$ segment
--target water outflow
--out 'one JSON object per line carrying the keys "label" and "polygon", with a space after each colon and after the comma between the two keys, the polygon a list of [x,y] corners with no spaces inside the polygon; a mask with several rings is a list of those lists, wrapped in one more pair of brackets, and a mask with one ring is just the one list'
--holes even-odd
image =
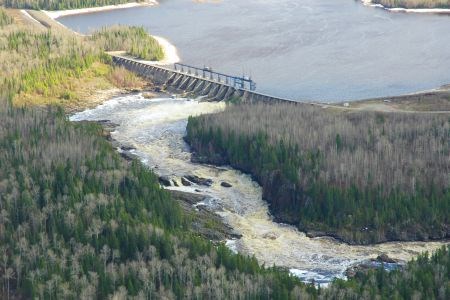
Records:
{"label": "water outflow", "polygon": [[[183,140],[185,133],[188,116],[221,111],[226,106],[222,103],[211,103],[185,99],[144,99],[140,93],[115,98],[94,109],[78,113],[71,117],[71,121],[92,120],[108,120],[119,125],[111,136],[121,143],[135,148],[134,153],[139,156],[144,163],[153,169],[159,175],[166,176],[179,183],[180,188],[174,186],[169,188],[205,195],[208,199],[197,205],[203,205],[216,212],[231,226],[242,235],[241,239],[226,242],[233,250],[256,256],[261,263],[287,267],[295,274],[306,281],[314,280],[318,283],[327,283],[335,277],[344,277],[344,272],[349,266],[384,253],[393,258],[407,260],[424,251],[431,251],[441,246],[439,242],[388,243],[372,246],[352,246],[338,242],[330,238],[309,238],[291,226],[275,223],[270,218],[267,205],[262,199],[262,188],[247,175],[233,169],[191,163],[189,148]],[[185,187],[180,184],[181,176],[194,175],[214,181],[210,187],[194,185]],[[233,186],[229,188],[221,186],[222,181],[229,183]]]}

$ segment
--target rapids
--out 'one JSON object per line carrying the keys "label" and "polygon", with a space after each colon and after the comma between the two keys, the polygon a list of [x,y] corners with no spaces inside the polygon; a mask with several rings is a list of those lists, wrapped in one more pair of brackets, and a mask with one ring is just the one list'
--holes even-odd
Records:
{"label": "rapids", "polygon": [[[314,279],[316,283],[326,284],[336,277],[345,278],[344,272],[350,266],[385,253],[390,257],[406,261],[424,251],[431,251],[441,246],[444,242],[396,242],[367,246],[351,246],[326,237],[320,238],[309,238],[291,226],[272,222],[267,205],[262,199],[262,188],[247,175],[228,167],[218,167],[192,163],[189,147],[183,140],[185,133],[188,116],[216,112],[225,109],[225,103],[201,102],[189,99],[146,99],[140,94],[132,94],[114,98],[95,108],[78,113],[69,118],[73,121],[91,120],[89,121],[108,120],[119,125],[112,133],[112,137],[122,144],[134,147],[133,152],[147,165],[159,175],[166,176],[179,183],[182,176],[191,175],[212,179],[214,183],[209,187],[195,185],[188,187],[169,187],[174,189],[207,195],[209,199],[196,205],[204,205],[216,212],[243,237],[226,243],[232,250],[251,255],[255,255],[258,260],[268,265],[276,265],[286,267],[306,282]],[[220,186],[223,181],[232,184],[231,189]]]}

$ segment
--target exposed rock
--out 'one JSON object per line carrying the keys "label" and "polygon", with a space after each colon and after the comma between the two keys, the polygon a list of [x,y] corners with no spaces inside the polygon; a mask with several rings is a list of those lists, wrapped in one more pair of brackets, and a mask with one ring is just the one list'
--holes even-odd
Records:
{"label": "exposed rock", "polygon": [[124,151],[136,150],[136,148],[132,146],[126,145],[122,145],[121,144],[120,149]]}
{"label": "exposed rock", "polygon": [[106,129],[114,129],[114,128],[119,126],[120,125],[109,120],[97,120],[99,121],[94,121],[97,123],[101,125]]}
{"label": "exposed rock", "polygon": [[227,182],[221,182],[221,186],[224,187],[229,188],[233,186],[229,183]]}
{"label": "exposed rock", "polygon": [[267,239],[274,240],[278,238],[278,237],[275,233],[271,232],[266,232],[268,233],[264,233],[262,236],[262,238]]}
{"label": "exposed rock", "polygon": [[164,186],[168,187],[172,185],[172,183],[171,179],[166,176],[160,176],[159,178],[159,182]]}
{"label": "exposed rock", "polygon": [[184,210],[193,214],[194,218],[192,219],[191,230],[196,234],[200,234],[206,238],[215,242],[222,242],[231,239],[238,239],[243,236],[228,225],[224,223],[222,218],[216,214],[213,210],[211,210],[206,206],[202,206],[201,209],[197,209],[193,204],[196,204],[205,200],[206,196],[193,193],[179,191],[169,190],[173,197],[178,200]]}
{"label": "exposed rock", "polygon": [[310,231],[306,231],[305,234],[307,237],[312,238],[327,236],[327,233],[322,231],[308,230]]}
{"label": "exposed rock", "polygon": [[202,178],[195,175],[189,175],[184,177],[191,182],[195,183],[199,185],[207,186],[211,186],[213,182],[211,179]]}
{"label": "exposed rock", "polygon": [[204,200],[206,197],[203,195],[201,195],[193,193],[186,192],[173,190],[169,190],[170,193],[177,199],[182,200],[185,202],[191,204],[189,205],[193,205]]}
{"label": "exposed rock", "polygon": [[177,181],[176,180],[172,180],[174,186],[178,187],[179,185]]}
{"label": "exposed rock", "polygon": [[389,257],[387,254],[384,253],[380,255],[376,258],[377,261],[385,263],[397,263],[397,261]]}
{"label": "exposed rock", "polygon": [[357,273],[365,273],[372,269],[376,269],[378,267],[374,265],[367,262],[364,262],[350,267],[345,271],[345,275],[349,278],[355,277]]}
{"label": "exposed rock", "polygon": [[181,182],[183,186],[192,186],[192,183],[184,177],[181,177]]}
{"label": "exposed rock", "polygon": [[124,158],[124,159],[128,161],[132,161],[137,157],[134,154],[127,152],[120,152],[120,156]]}

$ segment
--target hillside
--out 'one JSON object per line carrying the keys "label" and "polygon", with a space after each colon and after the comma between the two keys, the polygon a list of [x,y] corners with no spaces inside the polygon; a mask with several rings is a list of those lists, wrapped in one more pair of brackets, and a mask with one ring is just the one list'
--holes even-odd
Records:
{"label": "hillside", "polygon": [[193,148],[199,160],[219,164],[229,164],[253,175],[263,187],[264,197],[270,204],[270,209],[277,220],[297,225],[300,229],[315,235],[325,234],[332,235],[351,243],[375,243],[392,240],[421,240],[449,238],[450,194],[450,123],[447,115],[405,114],[388,114],[365,112],[336,112],[306,105],[278,104],[244,104],[228,107],[225,112],[189,119],[187,139]]}

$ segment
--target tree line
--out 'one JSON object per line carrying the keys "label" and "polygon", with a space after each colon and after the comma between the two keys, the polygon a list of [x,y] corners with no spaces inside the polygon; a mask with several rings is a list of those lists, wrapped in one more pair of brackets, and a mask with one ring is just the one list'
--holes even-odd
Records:
{"label": "tree line", "polygon": [[96,7],[101,6],[122,4],[132,2],[145,2],[142,0],[133,1],[131,0],[62,0],[64,1],[56,0],[0,0],[0,5],[7,7],[25,9],[33,9],[40,10],[38,9],[49,10],[61,10],[83,8]]}
{"label": "tree line", "polygon": [[449,236],[450,197],[450,119],[444,115],[408,114],[389,114],[362,112],[345,113],[328,111],[307,105],[277,104],[230,105],[224,112],[189,119],[187,130],[187,139],[201,160],[218,164],[229,164],[253,175],[263,187],[264,198],[269,202],[271,211],[278,220],[297,225],[301,230],[327,233],[352,243],[371,243],[392,240],[424,240],[445,238]]}

